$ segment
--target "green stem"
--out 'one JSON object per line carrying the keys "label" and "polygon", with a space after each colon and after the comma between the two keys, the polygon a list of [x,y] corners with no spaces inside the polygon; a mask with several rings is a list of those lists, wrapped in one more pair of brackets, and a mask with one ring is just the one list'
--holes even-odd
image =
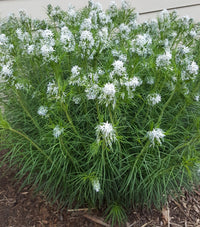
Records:
{"label": "green stem", "polygon": [[40,131],[40,128],[38,124],[33,118],[29,112],[23,104],[23,103],[18,93],[16,92],[15,91],[16,95],[17,96],[22,108],[23,108],[24,111],[32,121],[38,130]]}
{"label": "green stem", "polygon": [[165,110],[173,97],[175,93],[176,89],[174,89],[166,103],[164,105],[158,120],[156,126],[157,124],[157,128],[158,127],[161,121]]}
{"label": "green stem", "polygon": [[75,160],[67,150],[64,145],[62,138],[60,138],[60,143],[61,149],[63,149],[64,150],[66,154],[69,158],[74,166],[77,172],[78,168],[76,168],[80,166],[78,164],[76,160],[76,158]]}
{"label": "green stem", "polygon": [[9,128],[10,131],[15,133],[23,137],[27,140],[39,151],[52,163],[52,161],[48,155],[34,142],[26,135],[12,128]]}
{"label": "green stem", "polygon": [[136,171],[135,171],[137,163],[138,163],[139,159],[143,154],[147,147],[149,147],[149,143],[151,142],[148,141],[137,156],[136,157],[134,164],[128,179],[127,184],[125,188],[126,189],[129,185],[129,184],[133,179],[132,178],[135,172],[138,172]]}
{"label": "green stem", "polygon": [[71,118],[69,114],[68,115],[67,106],[66,109],[63,105],[63,108],[64,110],[68,121],[72,127],[73,131],[77,134],[79,138],[81,138],[75,127]]}

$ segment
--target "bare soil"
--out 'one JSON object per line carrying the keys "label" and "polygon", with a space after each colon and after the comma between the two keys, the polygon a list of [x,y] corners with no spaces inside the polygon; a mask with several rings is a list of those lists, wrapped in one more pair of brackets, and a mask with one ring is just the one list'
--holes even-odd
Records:
{"label": "bare soil", "polygon": [[[6,171],[7,167],[6,165],[0,168],[0,227],[92,227],[111,226],[104,221],[103,215],[100,211],[94,210],[90,211],[86,208],[78,210],[70,210],[62,209],[59,210],[56,204],[52,205],[47,202],[42,194],[35,195],[31,187],[26,187],[20,190],[20,186],[22,182],[17,182],[15,178],[16,171],[12,170]],[[191,193],[185,192],[178,200],[170,199],[166,207],[164,207],[161,212],[153,208],[151,211],[143,210],[132,210],[129,212],[128,221],[125,226],[128,227],[158,227],[162,226],[173,227],[200,227],[200,187]]]}

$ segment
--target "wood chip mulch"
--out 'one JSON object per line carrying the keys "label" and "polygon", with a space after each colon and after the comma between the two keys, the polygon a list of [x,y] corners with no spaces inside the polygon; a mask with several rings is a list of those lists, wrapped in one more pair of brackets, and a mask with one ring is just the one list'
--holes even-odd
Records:
{"label": "wood chip mulch", "polygon": [[[10,170],[9,172],[5,171],[6,166],[3,166],[0,170],[0,227],[100,227],[104,226],[109,227],[110,225],[104,221],[103,215],[97,210],[88,210],[86,207],[78,210],[58,210],[56,203],[52,206],[47,202],[42,194],[34,195],[33,191],[29,186],[20,191],[20,182],[15,181],[15,171]],[[129,212],[128,221],[125,226],[128,227],[179,227],[200,227],[200,187],[191,193],[186,192],[177,200],[170,198],[168,204],[160,211],[153,209],[150,211],[145,210],[141,211],[137,211],[133,210]]]}

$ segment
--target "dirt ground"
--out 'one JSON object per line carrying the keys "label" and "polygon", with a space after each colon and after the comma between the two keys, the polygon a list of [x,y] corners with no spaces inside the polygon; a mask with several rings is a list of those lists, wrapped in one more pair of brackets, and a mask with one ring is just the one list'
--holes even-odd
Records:
{"label": "dirt ground", "polygon": [[[105,222],[100,212],[96,210],[89,211],[85,208],[78,210],[58,210],[56,204],[52,206],[47,202],[42,194],[34,195],[33,191],[30,186],[20,190],[20,182],[15,181],[15,170],[5,171],[6,166],[3,166],[0,170],[0,227],[94,227],[111,226]],[[173,227],[200,227],[200,187],[192,193],[193,194],[185,192],[183,196],[177,201],[170,199],[167,206],[161,211],[153,209],[149,212],[145,211],[146,210],[140,211],[133,210],[129,212],[128,221],[125,226],[128,227],[158,227],[162,226]]]}

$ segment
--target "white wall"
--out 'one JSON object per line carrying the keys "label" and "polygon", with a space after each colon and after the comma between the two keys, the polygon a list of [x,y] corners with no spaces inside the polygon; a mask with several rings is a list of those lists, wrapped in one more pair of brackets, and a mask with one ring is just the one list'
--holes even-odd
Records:
{"label": "white wall", "polygon": [[[141,13],[140,21],[148,20],[147,19],[155,17],[158,12],[151,12],[154,11],[158,11],[164,9],[172,9],[178,8],[177,10],[179,15],[187,15],[194,18],[196,21],[200,21],[200,0],[128,0],[131,6],[131,7],[135,8],[137,12]],[[4,0],[0,0],[0,17],[4,17],[11,13],[17,13],[20,9],[24,9],[30,16],[40,18],[44,18],[45,14],[46,6],[49,4],[55,5],[60,5],[62,9],[67,9],[70,4],[74,5],[77,10],[87,5],[88,0]],[[103,5],[104,8],[107,8],[111,0],[96,0]],[[114,0],[120,7],[121,0]]]}

